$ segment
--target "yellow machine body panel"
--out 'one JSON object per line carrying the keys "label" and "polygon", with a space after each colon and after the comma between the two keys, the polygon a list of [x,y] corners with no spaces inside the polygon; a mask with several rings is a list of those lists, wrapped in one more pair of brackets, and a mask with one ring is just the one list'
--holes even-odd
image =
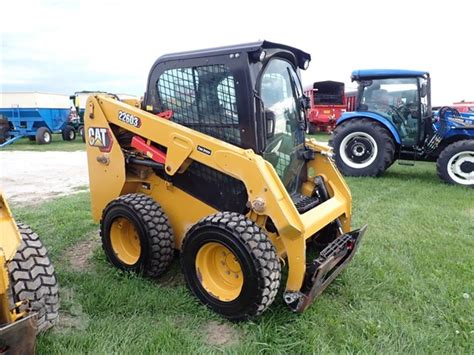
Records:
{"label": "yellow machine body panel", "polygon": [[[8,262],[12,260],[21,244],[21,237],[6,200],[3,195],[2,191],[0,191],[0,324],[6,324],[11,323],[25,316],[27,312],[17,313],[14,309],[10,309],[9,291],[10,283],[8,269]],[[0,327],[0,332],[4,330]]]}
{"label": "yellow machine body panel", "polygon": [[[172,226],[176,247],[180,248],[184,236],[191,226],[204,217],[217,212],[214,208],[188,194],[155,174],[148,167],[140,167],[133,171],[127,171],[124,153],[114,133],[123,130],[141,137],[149,142],[155,142],[166,148],[165,172],[171,176],[182,173],[192,161],[197,161],[243,182],[247,191],[249,212],[248,217],[264,228],[267,217],[271,219],[279,233],[268,233],[280,257],[287,259],[288,267],[287,291],[299,291],[302,286],[306,268],[306,240],[333,221],[339,219],[343,233],[350,232],[351,206],[351,195],[348,187],[332,161],[330,147],[310,139],[305,144],[315,151],[315,158],[307,164],[307,182],[302,191],[314,189],[313,179],[315,175],[322,176],[328,187],[331,198],[303,214],[299,213],[273,166],[251,150],[240,148],[160,117],[107,96],[98,95],[89,97],[84,119],[85,125],[93,219],[99,222],[103,209],[114,199],[124,194],[138,192],[150,195],[161,205],[168,216]],[[124,112],[133,119],[126,122],[121,118]],[[207,153],[201,152],[204,146]]]}
{"label": "yellow machine body panel", "polygon": [[19,233],[12,215],[8,205],[0,189],[0,253],[7,261],[11,260],[14,256],[21,242],[21,237]]}

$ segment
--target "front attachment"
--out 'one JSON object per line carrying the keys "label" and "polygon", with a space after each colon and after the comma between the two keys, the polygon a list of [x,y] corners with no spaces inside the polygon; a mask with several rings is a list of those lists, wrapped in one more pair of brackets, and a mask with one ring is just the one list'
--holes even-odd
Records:
{"label": "front attachment", "polygon": [[360,229],[342,235],[337,238],[321,251],[319,256],[307,269],[305,284],[300,292],[284,292],[284,299],[287,304],[293,311],[302,312],[312,303],[314,299],[322,293],[325,289],[347,265],[353,257],[356,251],[360,241],[366,230],[367,224]]}
{"label": "front attachment", "polygon": [[0,327],[0,353],[2,354],[5,352],[11,354],[34,354],[36,340],[37,326],[37,314],[33,313],[27,317],[4,326]]}

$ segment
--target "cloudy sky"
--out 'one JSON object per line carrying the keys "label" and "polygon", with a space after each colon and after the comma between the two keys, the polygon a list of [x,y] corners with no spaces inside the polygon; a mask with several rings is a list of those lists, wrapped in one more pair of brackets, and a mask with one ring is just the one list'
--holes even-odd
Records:
{"label": "cloudy sky", "polygon": [[311,68],[302,74],[304,85],[321,80],[345,81],[350,86],[350,71],[359,68],[404,68],[430,71],[432,76],[433,103],[439,105],[461,100],[474,100],[474,76],[473,63],[474,3],[468,0],[432,1],[401,0],[313,1],[250,1],[246,0],[222,1],[197,0],[193,1],[99,0],[62,1],[44,0],[4,0],[2,4],[0,68],[1,91],[39,91],[69,93],[80,90],[100,90],[141,95],[145,89],[148,72],[155,59],[165,53],[254,41],[263,39],[295,46],[312,54]]}

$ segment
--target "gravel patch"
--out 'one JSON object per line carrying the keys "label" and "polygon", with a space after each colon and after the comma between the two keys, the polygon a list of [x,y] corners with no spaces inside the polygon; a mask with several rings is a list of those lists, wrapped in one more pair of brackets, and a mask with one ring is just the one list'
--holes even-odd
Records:
{"label": "gravel patch", "polygon": [[0,151],[0,188],[10,203],[27,204],[35,204],[51,198],[67,195],[88,189],[88,172],[86,151],[64,152]]}

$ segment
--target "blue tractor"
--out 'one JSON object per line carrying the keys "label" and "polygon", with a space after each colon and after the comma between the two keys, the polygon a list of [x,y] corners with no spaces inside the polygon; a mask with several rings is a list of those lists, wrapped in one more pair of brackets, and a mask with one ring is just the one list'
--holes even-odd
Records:
{"label": "blue tractor", "polygon": [[422,71],[396,70],[357,70],[352,73],[352,81],[358,82],[358,92],[355,112],[344,113],[338,121],[330,143],[334,149],[336,163],[342,174],[350,176],[379,176],[398,159],[436,161],[438,176],[447,183],[474,187],[474,115],[458,113],[454,108],[443,107],[434,113],[431,105],[430,74]]}

